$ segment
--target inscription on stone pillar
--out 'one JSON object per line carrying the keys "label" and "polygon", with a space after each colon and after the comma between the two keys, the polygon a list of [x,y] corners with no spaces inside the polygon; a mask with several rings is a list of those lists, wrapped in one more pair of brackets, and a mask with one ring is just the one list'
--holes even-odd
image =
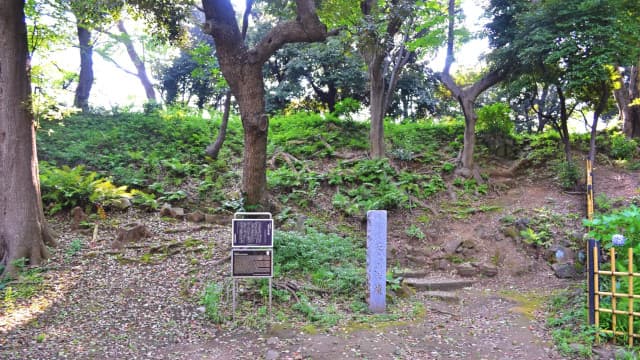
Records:
{"label": "inscription on stone pillar", "polygon": [[367,273],[369,297],[368,298],[369,310],[375,313],[384,313],[386,306],[386,268],[387,240],[387,212],[384,210],[373,210],[367,212]]}

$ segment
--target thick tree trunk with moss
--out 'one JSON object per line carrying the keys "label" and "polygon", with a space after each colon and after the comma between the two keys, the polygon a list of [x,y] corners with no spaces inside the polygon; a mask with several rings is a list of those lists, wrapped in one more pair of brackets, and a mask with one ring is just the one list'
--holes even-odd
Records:
{"label": "thick tree trunk with moss", "polygon": [[0,2],[0,41],[0,106],[0,265],[5,268],[5,274],[12,274],[16,271],[15,260],[26,257],[29,265],[38,265],[47,255],[46,242],[53,245],[53,239],[45,221],[41,201],[35,140],[35,131],[31,108],[30,96],[29,65],[27,54],[27,37],[24,13],[24,0],[7,0]]}
{"label": "thick tree trunk with moss", "polygon": [[[243,34],[238,25],[230,0],[202,0],[202,6],[206,17],[205,31],[211,34],[215,40],[216,54],[222,72],[230,87],[239,106],[244,130],[244,156],[242,189],[245,196],[245,205],[267,208],[266,177],[266,152],[268,128],[268,118],[265,112],[265,93],[262,70],[262,66],[274,52],[287,43],[324,41],[328,35],[326,27],[319,21],[313,0],[296,0],[297,17],[293,20],[280,22],[262,37],[253,48],[249,48],[243,38]],[[247,1],[248,8],[252,6],[253,1]],[[245,18],[249,15],[245,11]]]}
{"label": "thick tree trunk with moss", "polygon": [[74,102],[74,106],[81,109],[84,113],[89,111],[89,98],[94,79],[92,55],[93,55],[93,46],[91,42],[91,32],[87,29],[79,24],[77,27],[77,32],[79,44],[80,56],[80,71],[78,83],[75,94]]}

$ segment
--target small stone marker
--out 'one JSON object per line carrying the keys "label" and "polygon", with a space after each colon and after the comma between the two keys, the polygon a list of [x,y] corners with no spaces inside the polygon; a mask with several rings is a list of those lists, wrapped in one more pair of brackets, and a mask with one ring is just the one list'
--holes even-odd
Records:
{"label": "small stone marker", "polygon": [[387,212],[384,210],[373,210],[367,212],[367,271],[369,299],[369,310],[375,313],[384,313],[386,306],[386,264],[387,242]]}

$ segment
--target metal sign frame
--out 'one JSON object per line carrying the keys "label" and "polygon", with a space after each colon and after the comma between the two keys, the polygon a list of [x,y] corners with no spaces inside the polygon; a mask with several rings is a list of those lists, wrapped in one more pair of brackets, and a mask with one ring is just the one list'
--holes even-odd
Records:
{"label": "metal sign frame", "polygon": [[[236,212],[232,221],[231,244],[232,245],[231,256],[231,275],[233,279],[232,284],[232,291],[233,301],[232,305],[233,317],[235,320],[235,312],[237,303],[238,279],[268,278],[269,284],[269,317],[272,318],[272,285],[274,256],[273,249],[273,240],[275,228],[272,214],[267,212]],[[234,269],[235,257],[242,252],[265,252],[269,255],[270,259],[269,275],[234,275]],[[269,223],[268,228],[268,244],[263,244],[266,242],[236,244],[236,227],[244,222],[252,222]],[[262,241],[264,233],[261,227],[258,233]]]}

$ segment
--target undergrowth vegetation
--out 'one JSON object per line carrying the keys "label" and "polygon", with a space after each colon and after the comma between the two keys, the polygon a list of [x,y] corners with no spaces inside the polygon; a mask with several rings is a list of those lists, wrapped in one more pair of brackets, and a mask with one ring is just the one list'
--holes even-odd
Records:
{"label": "undergrowth vegetation", "polygon": [[[386,122],[385,127],[388,159],[376,160],[368,158],[368,124],[314,113],[301,112],[271,117],[270,121],[267,160],[267,185],[280,213],[274,214],[277,222],[294,222],[297,213],[311,214],[307,224],[324,225],[332,217],[344,222],[332,228],[325,226],[303,226],[305,231],[277,231],[275,242],[275,281],[279,283],[273,293],[278,302],[292,305],[277,312],[275,317],[284,320],[293,316],[316,327],[330,327],[368,312],[364,296],[364,241],[353,228],[369,209],[383,209],[401,212],[423,207],[447,190],[456,200],[442,205],[443,213],[455,219],[465,219],[474,213],[493,211],[500,207],[478,204],[478,200],[490,192],[486,179],[468,179],[455,176],[456,160],[463,145],[464,122],[457,118],[438,122],[429,119],[413,122]],[[46,212],[50,215],[79,206],[90,212],[126,204],[154,209],[164,202],[202,209],[208,212],[245,210],[240,187],[244,130],[237,116],[230,119],[226,140],[218,159],[207,158],[203,150],[217,135],[221,115],[214,111],[209,119],[189,109],[171,108],[145,114],[133,113],[74,115],[60,121],[42,122],[38,133],[41,185]],[[512,153],[527,158],[530,164],[525,171],[546,173],[556,177],[560,186],[570,188],[580,180],[582,169],[574,163],[566,163],[558,135],[551,131],[535,135],[515,135],[504,106],[484,108],[478,132],[507,139]],[[549,246],[562,224],[557,215],[541,208],[531,215],[525,227],[515,235],[531,247],[543,249]],[[217,323],[223,323],[231,318],[224,303],[228,299],[228,284],[210,283],[200,298],[208,318]],[[614,133],[601,135],[599,150],[613,161],[625,161],[631,168],[637,155],[637,144]],[[12,304],[11,299],[22,295],[18,282],[10,288],[4,283],[5,304]],[[402,235],[422,242],[426,236],[421,228],[412,224]],[[490,146],[481,142],[477,144],[480,165],[494,154]],[[70,259],[84,247],[80,242],[69,245],[66,256]],[[561,337],[569,331],[562,320],[551,323]],[[400,283],[389,274],[388,289],[392,295]],[[402,310],[393,308],[385,320],[403,318]],[[265,281],[255,280],[264,299],[268,291]],[[571,139],[578,150],[586,143],[578,134]],[[293,280],[298,287],[284,287],[285,279]],[[37,273],[22,272],[23,276],[38,277]],[[421,309],[415,307],[408,313],[419,314]],[[259,307],[256,312],[263,314],[267,308]]]}

